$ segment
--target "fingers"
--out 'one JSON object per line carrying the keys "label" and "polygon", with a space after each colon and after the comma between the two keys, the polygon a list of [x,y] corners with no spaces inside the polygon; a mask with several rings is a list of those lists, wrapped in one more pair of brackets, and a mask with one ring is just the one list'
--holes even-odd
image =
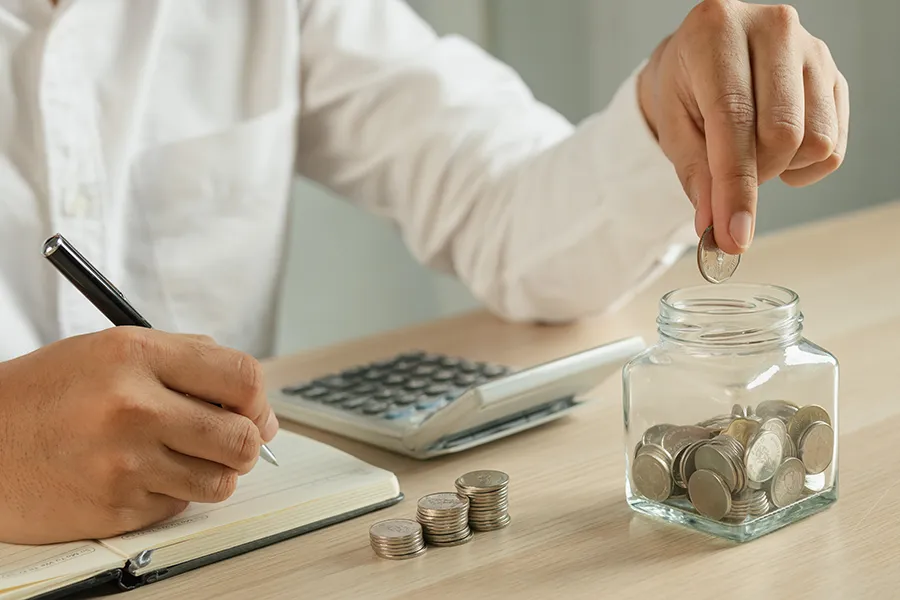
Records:
{"label": "fingers", "polygon": [[782,181],[791,186],[797,187],[809,185],[817,182],[838,169],[842,163],[846,154],[849,134],[849,123],[850,107],[849,88],[845,78],[838,72],[836,82],[833,87],[833,94],[835,111],[837,118],[837,136],[835,146],[832,153],[825,159],[800,169],[786,171],[781,176]]}
{"label": "fingers", "polygon": [[249,472],[258,460],[261,442],[259,430],[248,418],[199,400],[169,392],[156,400],[161,404],[157,423],[160,441],[173,452],[224,466],[241,474]]}
{"label": "fingers", "polygon": [[757,115],[757,146],[758,178],[761,183],[778,176],[796,160],[797,153],[804,141],[805,119],[811,115],[806,115],[804,75],[804,55],[799,46],[794,19],[785,17],[780,20],[759,18],[751,34],[753,77]]}
{"label": "fingers", "polygon": [[157,469],[148,476],[147,489],[151,492],[180,501],[208,503],[222,502],[232,496],[237,486],[238,472],[222,465],[168,450],[164,450],[163,456],[159,459]]}
{"label": "fingers", "polygon": [[704,30],[692,47],[689,60],[703,76],[694,80],[696,102],[704,121],[711,179],[711,209],[716,243],[725,253],[738,254],[748,247],[752,238],[756,211],[758,182],[756,158],[756,112],[747,39],[743,30],[732,20],[724,19],[720,27]]}
{"label": "fingers", "polygon": [[664,148],[670,148],[668,153],[684,190],[695,209],[695,227],[698,237],[712,222],[711,191],[711,178],[704,136],[681,103],[669,103],[660,111],[660,142]]}
{"label": "fingers", "polygon": [[278,430],[278,423],[266,399],[263,372],[259,363],[252,357],[244,353],[212,343],[196,336],[171,334],[155,330],[126,327],[113,328],[108,334],[121,352],[149,366],[153,376],[166,387],[208,402],[222,405],[231,410],[247,417],[255,423],[265,441],[270,441]]}

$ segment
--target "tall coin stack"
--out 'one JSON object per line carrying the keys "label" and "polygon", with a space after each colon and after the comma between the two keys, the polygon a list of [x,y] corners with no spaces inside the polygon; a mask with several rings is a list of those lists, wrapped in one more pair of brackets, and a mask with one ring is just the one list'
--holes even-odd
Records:
{"label": "tall coin stack", "polygon": [[370,542],[373,549],[378,556],[389,559],[405,559],[415,557],[424,553],[426,549],[422,526],[418,522],[408,519],[390,519],[377,522],[370,527]]}
{"label": "tall coin stack", "polygon": [[419,499],[417,506],[417,520],[421,525],[424,531],[424,537],[428,544],[436,546],[453,546],[465,543],[472,539],[473,535],[468,523],[469,511],[469,502],[466,496],[451,492],[441,492],[427,495]]}
{"label": "tall coin stack", "polygon": [[480,470],[467,473],[458,478],[455,483],[458,493],[468,498],[469,502],[468,518],[470,527],[477,531],[490,531],[506,527],[510,522],[511,518],[508,512],[508,492],[509,476],[503,472],[491,470]]}

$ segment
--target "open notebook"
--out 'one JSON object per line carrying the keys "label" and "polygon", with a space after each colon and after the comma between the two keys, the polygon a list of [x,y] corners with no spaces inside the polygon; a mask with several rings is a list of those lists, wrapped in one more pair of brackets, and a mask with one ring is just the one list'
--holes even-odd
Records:
{"label": "open notebook", "polygon": [[123,589],[136,587],[342,521],[394,504],[403,498],[394,473],[377,468],[325,444],[282,430],[269,445],[279,460],[279,468],[259,459],[252,472],[241,477],[236,491],[228,500],[215,504],[193,504],[182,514],[144,530],[109,539],[42,546],[0,544],[0,600],[31,598],[55,598],[111,581],[117,581]]}

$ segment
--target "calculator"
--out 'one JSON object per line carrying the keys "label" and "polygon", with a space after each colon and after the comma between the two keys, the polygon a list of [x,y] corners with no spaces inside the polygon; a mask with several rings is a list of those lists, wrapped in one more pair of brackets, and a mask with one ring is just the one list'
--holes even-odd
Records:
{"label": "calculator", "polygon": [[641,336],[619,340],[532,367],[520,369],[505,365],[471,360],[461,357],[412,350],[306,381],[299,381],[270,393],[269,399],[277,417],[327,431],[418,459],[425,459],[461,451],[558,419],[590,399],[587,394],[611,375],[619,372],[628,360],[647,347]]}

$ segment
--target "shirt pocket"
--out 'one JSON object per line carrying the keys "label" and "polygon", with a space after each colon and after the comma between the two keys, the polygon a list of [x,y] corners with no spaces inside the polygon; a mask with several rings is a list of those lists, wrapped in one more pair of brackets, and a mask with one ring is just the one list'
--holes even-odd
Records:
{"label": "shirt pocket", "polygon": [[261,326],[259,319],[271,310],[281,275],[294,161],[296,109],[282,108],[207,135],[185,139],[141,151],[130,164],[127,200],[122,212],[127,239],[126,272],[140,274],[131,284],[151,315],[167,329],[208,333],[224,344],[252,345],[258,334],[247,329]]}

